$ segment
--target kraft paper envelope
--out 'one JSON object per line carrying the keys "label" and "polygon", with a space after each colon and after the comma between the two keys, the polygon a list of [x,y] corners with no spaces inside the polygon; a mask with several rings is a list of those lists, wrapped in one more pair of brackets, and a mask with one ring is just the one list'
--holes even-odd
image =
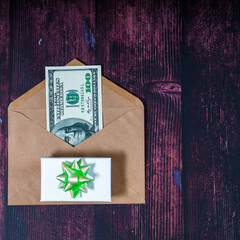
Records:
{"label": "kraft paper envelope", "polygon": [[[144,142],[144,108],[142,102],[137,98],[102,76],[103,102],[103,116],[104,128],[86,140],[74,147],[65,142],[46,130],[46,111],[45,88],[45,81],[43,81],[10,104],[8,110],[8,156],[8,205],[34,205],[65,204],[87,204],[78,202],[40,202],[41,174],[41,164],[40,157],[112,157],[112,202],[106,204],[116,204],[145,203],[145,165],[144,161],[145,157]],[[84,65],[77,60],[74,60],[67,65]]]}

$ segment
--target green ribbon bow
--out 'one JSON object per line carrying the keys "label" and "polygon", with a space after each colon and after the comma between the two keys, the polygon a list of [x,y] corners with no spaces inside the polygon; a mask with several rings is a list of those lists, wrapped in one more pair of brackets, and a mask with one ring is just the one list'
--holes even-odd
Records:
{"label": "green ribbon bow", "polygon": [[60,189],[63,189],[64,192],[69,191],[70,191],[71,197],[75,199],[79,192],[83,192],[87,193],[88,192],[87,185],[89,183],[95,180],[86,176],[88,172],[90,167],[89,165],[81,166],[82,162],[81,158],[76,164],[76,161],[74,160],[71,165],[66,162],[62,162],[62,165],[63,173],[57,176],[56,178],[61,182],[59,186]]}

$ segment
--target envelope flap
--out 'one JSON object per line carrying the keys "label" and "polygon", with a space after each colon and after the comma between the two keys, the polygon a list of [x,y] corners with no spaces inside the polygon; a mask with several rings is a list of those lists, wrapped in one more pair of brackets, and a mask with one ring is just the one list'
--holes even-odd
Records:
{"label": "envelope flap", "polygon": [[[106,126],[118,118],[126,113],[130,110],[135,108],[144,107],[139,99],[115,84],[110,81],[104,77],[102,77],[103,103],[103,118],[104,126]],[[9,110],[19,112],[32,120],[41,126],[45,128],[46,126],[46,100],[45,85],[45,81],[43,81],[36,86],[10,104]],[[75,59],[67,65],[72,66],[84,65],[84,64]]]}

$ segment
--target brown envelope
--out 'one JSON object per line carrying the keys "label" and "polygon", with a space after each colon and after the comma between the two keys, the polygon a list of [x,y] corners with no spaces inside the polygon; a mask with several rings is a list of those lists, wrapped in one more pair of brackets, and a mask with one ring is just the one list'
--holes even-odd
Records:
{"label": "brown envelope", "polygon": [[[40,157],[112,157],[112,204],[145,203],[145,167],[144,160],[145,156],[144,143],[144,108],[142,102],[137,98],[108,80],[102,76],[103,100],[103,116],[104,128],[86,140],[75,147],[73,147],[46,130],[45,81],[43,81],[10,104],[8,110],[8,146],[8,205],[34,205],[65,204],[88,204],[77,202],[40,202],[41,172]],[[74,60],[67,65],[84,65],[77,60]]]}

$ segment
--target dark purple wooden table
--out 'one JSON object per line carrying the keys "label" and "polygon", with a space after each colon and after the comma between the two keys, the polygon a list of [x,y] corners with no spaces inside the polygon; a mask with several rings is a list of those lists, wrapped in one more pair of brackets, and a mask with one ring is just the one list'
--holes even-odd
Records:
{"label": "dark purple wooden table", "polygon": [[[150,1],[99,1],[95,0],[83,1],[53,1],[1,0],[0,5],[0,129],[0,239],[8,239],[125,239],[219,239],[240,239],[240,113],[239,109],[240,103],[240,2],[235,0],[203,1]],[[44,79],[44,66],[49,65],[64,65],[75,57],[88,64],[101,64],[105,76],[143,100],[145,105],[146,135],[146,205],[140,205],[22,206],[7,206],[7,154],[8,150],[7,135],[7,108],[9,103]]]}

